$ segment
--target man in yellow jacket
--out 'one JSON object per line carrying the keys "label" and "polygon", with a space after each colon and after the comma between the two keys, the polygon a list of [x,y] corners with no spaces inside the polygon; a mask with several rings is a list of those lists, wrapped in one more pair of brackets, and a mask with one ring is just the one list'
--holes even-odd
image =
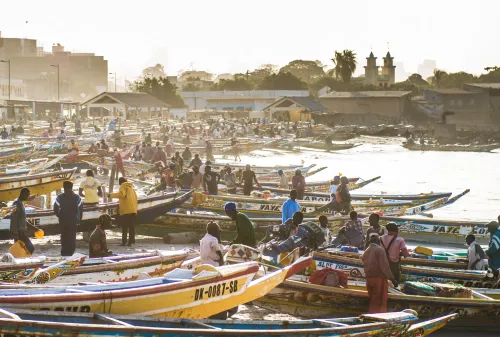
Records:
{"label": "man in yellow jacket", "polygon": [[[135,243],[135,227],[138,203],[136,193],[132,184],[128,182],[124,177],[120,177],[119,180],[120,187],[118,192],[110,194],[110,198],[119,198],[119,215],[118,222],[122,228],[122,246],[126,245],[131,246]],[[127,240],[127,232],[128,234],[128,243]]]}

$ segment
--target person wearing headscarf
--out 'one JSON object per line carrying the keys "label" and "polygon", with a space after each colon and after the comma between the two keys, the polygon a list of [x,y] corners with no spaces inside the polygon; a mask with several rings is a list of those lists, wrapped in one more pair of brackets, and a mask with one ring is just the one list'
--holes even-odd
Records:
{"label": "person wearing headscarf", "polygon": [[220,246],[221,244],[220,234],[220,229],[219,225],[215,222],[212,221],[207,224],[205,236],[200,240],[200,260],[201,264],[208,264],[216,267],[224,264],[223,257]]}
{"label": "person wearing headscarf", "polygon": [[227,216],[236,222],[237,235],[235,239],[230,244],[242,244],[251,247],[256,247],[256,242],[254,225],[246,215],[242,213],[237,211],[236,204],[232,202],[225,203],[225,212]]}
{"label": "person wearing headscarf", "polygon": [[297,192],[297,199],[299,200],[303,200],[306,185],[305,178],[302,174],[301,170],[297,169],[292,179],[292,188],[296,190]]}

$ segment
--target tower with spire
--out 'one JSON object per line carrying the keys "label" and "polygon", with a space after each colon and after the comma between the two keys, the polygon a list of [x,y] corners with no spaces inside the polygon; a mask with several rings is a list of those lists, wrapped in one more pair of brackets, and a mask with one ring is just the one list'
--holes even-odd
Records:
{"label": "tower with spire", "polygon": [[374,55],[372,51],[369,56],[369,57],[365,58],[367,59],[367,65],[363,68],[365,68],[365,84],[368,84],[377,85],[378,81],[379,72],[379,68],[376,64],[377,59]]}
{"label": "tower with spire", "polygon": [[393,63],[394,58],[392,57],[391,56],[390,52],[388,51],[386,55],[387,56],[382,59],[384,60],[384,64],[382,68],[382,75],[384,82],[390,85],[395,83],[395,68],[396,68]]}
{"label": "tower with spire", "polygon": [[377,66],[376,58],[372,51],[367,59],[367,65],[363,68],[365,68],[365,78],[364,83],[366,84],[384,87],[388,87],[395,83],[395,68],[393,60],[394,60],[389,51],[388,51],[385,57],[383,57],[383,66],[381,67]]}

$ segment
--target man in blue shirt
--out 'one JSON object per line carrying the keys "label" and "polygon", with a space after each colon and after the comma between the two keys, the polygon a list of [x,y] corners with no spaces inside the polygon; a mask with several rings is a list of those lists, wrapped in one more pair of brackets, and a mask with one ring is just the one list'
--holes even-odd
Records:
{"label": "man in blue shirt", "polygon": [[282,206],[282,223],[284,223],[289,219],[293,217],[294,213],[300,211],[301,207],[300,206],[296,200],[297,196],[297,191],[295,190],[291,190],[289,199],[284,202]]}
{"label": "man in blue shirt", "polygon": [[[485,252],[488,257],[488,265],[492,270],[495,277],[497,277],[500,269],[500,236],[499,223],[495,221],[491,221],[487,226],[488,232],[490,233],[490,237],[489,248]],[[500,221],[500,215],[499,218]]]}

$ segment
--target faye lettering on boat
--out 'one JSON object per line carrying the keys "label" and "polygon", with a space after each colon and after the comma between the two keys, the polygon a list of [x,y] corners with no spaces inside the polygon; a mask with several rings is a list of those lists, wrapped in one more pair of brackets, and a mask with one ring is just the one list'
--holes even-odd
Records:
{"label": "faye lettering on boat", "polygon": [[194,297],[195,301],[216,297],[225,295],[226,294],[230,294],[238,291],[238,280],[227,282],[223,282],[212,286],[204,287],[199,288],[195,290],[195,295]]}

